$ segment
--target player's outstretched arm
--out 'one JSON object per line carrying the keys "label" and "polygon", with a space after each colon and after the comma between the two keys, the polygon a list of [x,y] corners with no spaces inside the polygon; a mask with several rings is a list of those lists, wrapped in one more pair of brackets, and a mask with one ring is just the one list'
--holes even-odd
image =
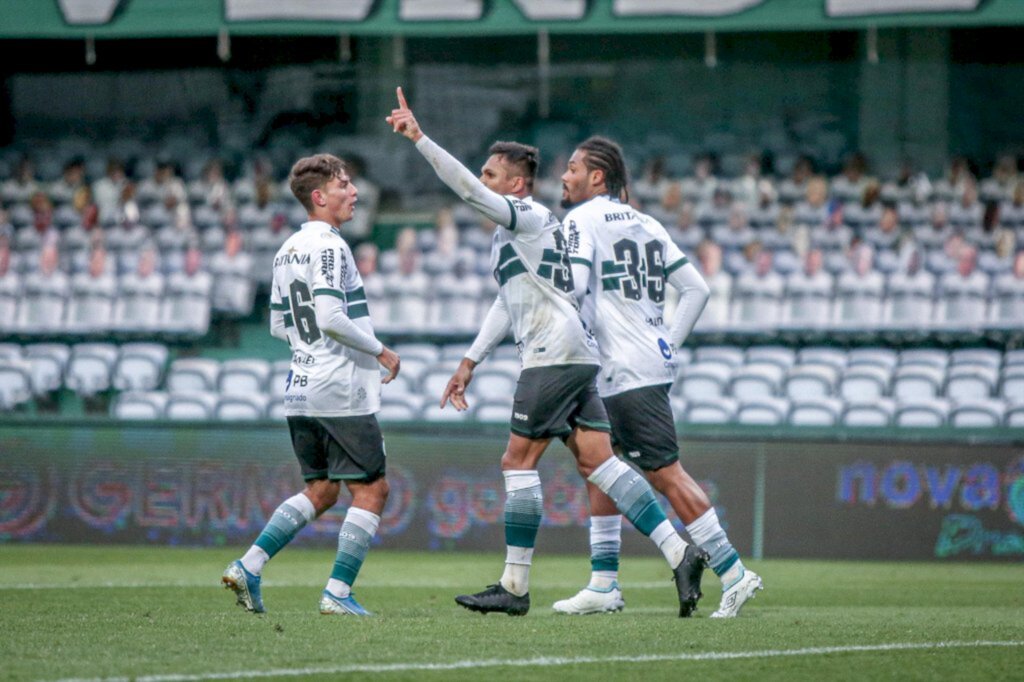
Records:
{"label": "player's outstretched arm", "polygon": [[396,133],[401,134],[416,143],[416,148],[432,166],[439,178],[455,192],[459,197],[494,222],[507,227],[511,226],[514,215],[512,207],[507,199],[489,189],[471,172],[461,163],[423,133],[406,101],[402,89],[397,87],[398,106],[386,119]]}
{"label": "player's outstretched arm", "polygon": [[680,291],[680,298],[674,313],[669,332],[670,342],[673,348],[679,348],[692,330],[710,297],[710,290],[706,282],[694,266],[689,262],[671,272],[668,277],[668,283]]}
{"label": "player's outstretched arm", "polygon": [[378,361],[389,373],[381,379],[382,384],[390,383],[398,374],[400,370],[400,356],[392,350],[384,346],[379,354],[375,355]]}

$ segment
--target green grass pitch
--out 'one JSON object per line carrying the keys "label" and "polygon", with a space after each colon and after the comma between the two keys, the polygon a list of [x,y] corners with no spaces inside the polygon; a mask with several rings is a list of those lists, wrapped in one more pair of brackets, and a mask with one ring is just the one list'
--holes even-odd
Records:
{"label": "green grass pitch", "polygon": [[334,555],[330,550],[286,549],[265,569],[263,594],[268,611],[263,617],[245,613],[219,584],[220,573],[238,549],[140,548],[0,545],[0,678],[18,680],[121,678],[164,682],[261,676],[267,679],[471,680],[760,679],[971,679],[1024,679],[1024,567],[1008,564],[865,563],[802,561],[750,561],[767,586],[735,621],[707,619],[718,603],[719,583],[710,571],[705,574],[705,597],[695,618],[677,619],[669,571],[657,557],[624,557],[621,575],[627,607],[621,614],[577,617],[554,615],[550,603],[573,593],[589,576],[586,556],[540,556],[534,564],[531,589],[532,611],[524,618],[469,613],[454,605],[454,594],[481,589],[499,575],[504,554],[412,553],[373,549],[355,588],[361,603],[379,615],[372,619],[319,616],[316,606]]}

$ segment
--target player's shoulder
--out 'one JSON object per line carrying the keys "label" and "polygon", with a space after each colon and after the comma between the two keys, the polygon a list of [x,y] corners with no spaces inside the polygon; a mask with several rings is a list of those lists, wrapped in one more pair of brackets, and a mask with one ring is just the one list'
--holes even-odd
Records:
{"label": "player's shoulder", "polygon": [[505,195],[505,199],[509,202],[510,207],[513,212],[513,224],[510,228],[517,232],[545,231],[553,228],[560,228],[560,222],[555,214],[548,208],[531,197],[518,197],[511,195]]}
{"label": "player's shoulder", "polygon": [[505,195],[505,198],[509,203],[512,209],[521,217],[526,214],[533,214],[545,220],[545,221],[555,214],[547,207],[533,199],[532,196],[523,197],[519,197],[512,195]]}
{"label": "player's shoulder", "polygon": [[574,221],[578,224],[588,224],[592,221],[597,220],[603,220],[604,211],[603,197],[596,197],[575,206],[566,214],[565,221]]}

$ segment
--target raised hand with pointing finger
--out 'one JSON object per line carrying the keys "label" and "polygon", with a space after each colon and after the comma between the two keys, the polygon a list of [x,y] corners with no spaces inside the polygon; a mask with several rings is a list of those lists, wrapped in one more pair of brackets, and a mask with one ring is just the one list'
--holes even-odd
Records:
{"label": "raised hand with pointing finger", "polygon": [[406,100],[401,85],[396,90],[398,102],[398,108],[392,110],[391,115],[386,118],[386,122],[393,127],[394,132],[402,134],[413,142],[417,142],[423,135],[413,113],[409,107]]}

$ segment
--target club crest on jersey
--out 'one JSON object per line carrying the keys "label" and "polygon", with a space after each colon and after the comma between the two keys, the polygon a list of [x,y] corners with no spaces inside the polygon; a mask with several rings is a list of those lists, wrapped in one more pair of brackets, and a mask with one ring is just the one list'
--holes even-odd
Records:
{"label": "club crest on jersey", "polygon": [[666,360],[671,359],[673,354],[670,346],[663,338],[659,338],[658,343],[659,349],[662,355]]}

